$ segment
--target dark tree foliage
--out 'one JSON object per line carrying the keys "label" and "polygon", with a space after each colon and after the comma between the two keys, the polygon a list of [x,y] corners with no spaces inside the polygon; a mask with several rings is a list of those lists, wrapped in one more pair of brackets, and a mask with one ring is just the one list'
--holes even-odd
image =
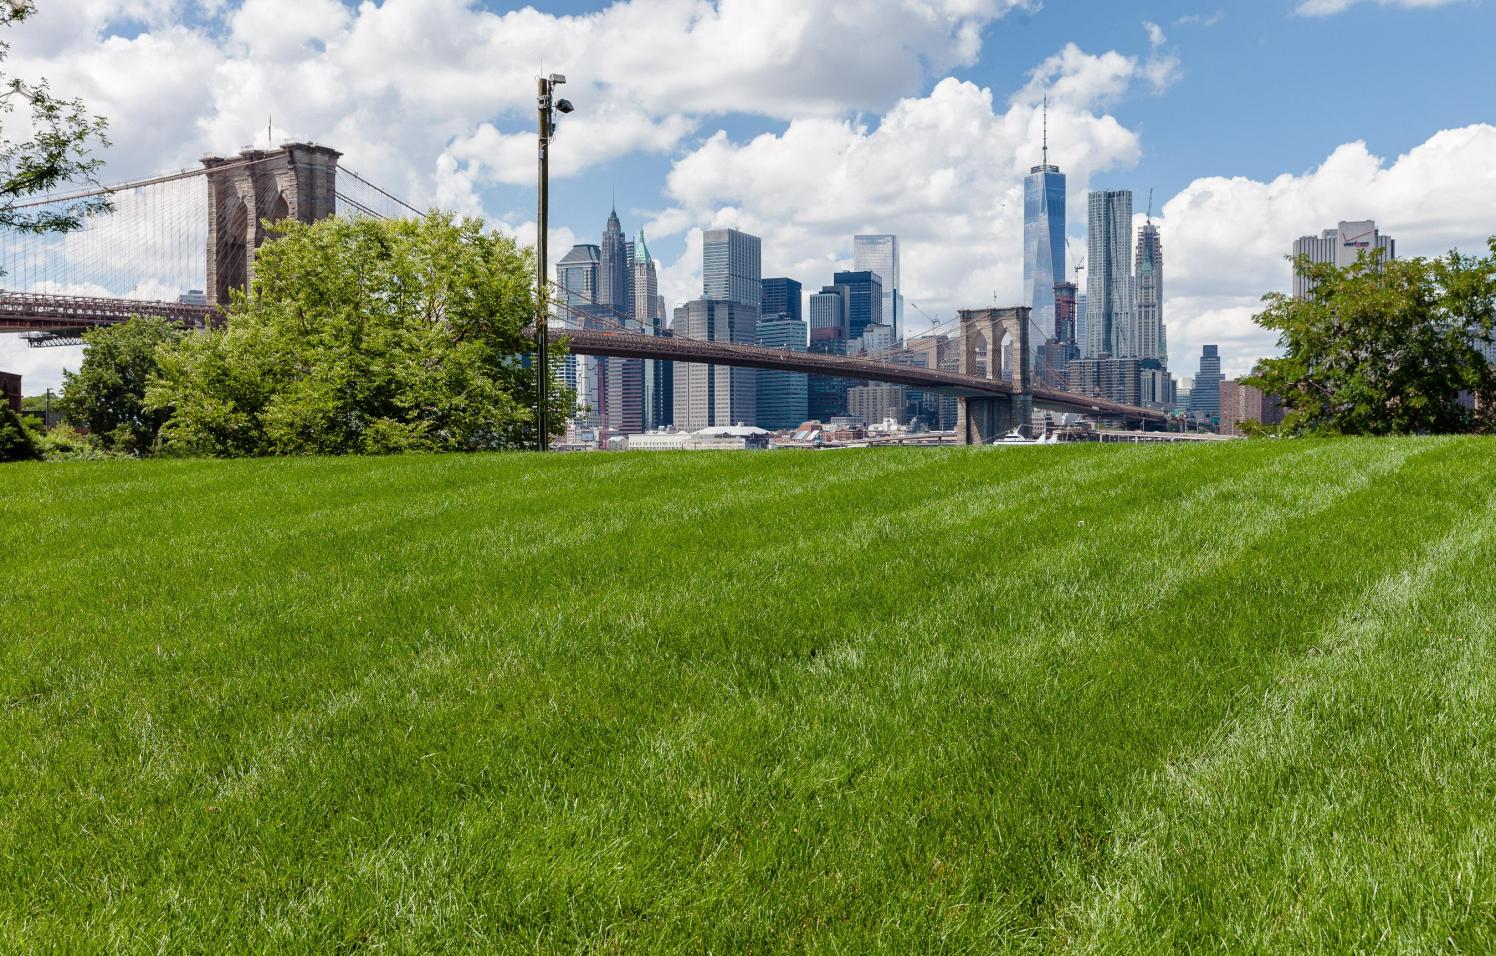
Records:
{"label": "dark tree foliage", "polygon": [[[148,393],[148,407],[171,415],[161,434],[164,449],[187,454],[233,456],[495,450],[531,447],[535,442],[534,371],[522,357],[532,349],[524,330],[534,315],[531,256],[509,239],[484,230],[479,222],[433,213],[418,222],[328,219],[309,225],[288,220],[274,225],[277,236],[257,253],[254,287],[230,305],[226,328],[191,333],[161,355],[161,372]],[[550,420],[560,428],[573,396],[556,393]]]}
{"label": "dark tree foliage", "polygon": [[93,330],[85,334],[86,348],[78,372],[64,372],[64,388],[58,403],[68,424],[88,429],[106,450],[131,454],[151,453],[159,430],[169,417],[169,410],[144,407],[147,385],[158,370],[158,350],[182,337],[180,328],[160,318],[136,318],[122,324]]}
{"label": "dark tree foliage", "polygon": [[8,404],[0,403],[0,462],[9,462],[41,459],[42,454],[33,436],[20,417]]}
{"label": "dark tree foliage", "polygon": [[1440,434],[1490,430],[1496,423],[1496,372],[1480,350],[1496,340],[1496,239],[1491,239],[1491,254],[1481,259],[1452,252],[1444,258],[1381,261],[1378,253],[1363,254],[1358,264],[1344,269],[1299,259],[1294,268],[1315,283],[1313,294],[1303,301],[1276,292],[1265,297],[1266,309],[1254,318],[1258,325],[1278,332],[1283,357],[1264,360],[1246,383],[1281,398],[1288,411],[1278,432],[1288,434]]}
{"label": "dark tree foliage", "polygon": [[[34,210],[14,208],[24,199],[69,183],[94,183],[102,161],[89,157],[92,147],[107,145],[105,118],[90,114],[79,100],[54,97],[45,80],[30,82],[0,72],[0,118],[23,105],[29,114],[29,132],[19,141],[0,131],[0,228],[34,233],[71,231],[80,228],[86,218],[111,208],[107,197],[91,197],[61,205],[51,205]],[[0,26],[12,26],[36,13],[35,0],[0,0]],[[0,64],[5,60],[9,46],[0,41]]]}

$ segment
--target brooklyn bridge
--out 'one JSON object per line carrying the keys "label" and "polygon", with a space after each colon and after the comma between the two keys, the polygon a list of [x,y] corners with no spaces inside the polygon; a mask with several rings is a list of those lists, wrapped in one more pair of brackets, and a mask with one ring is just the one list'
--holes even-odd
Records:
{"label": "brooklyn bridge", "polygon": [[[272,237],[265,224],[289,218],[309,223],[332,215],[397,219],[420,214],[413,206],[342,165],[339,151],[313,143],[287,143],[276,149],[247,149],[232,157],[205,157],[197,168],[15,204],[17,210],[37,210],[106,195],[114,211],[87,220],[82,231],[60,234],[0,233],[0,333],[21,333],[32,347],[80,344],[87,330],[152,315],[198,329],[221,322],[232,292],[252,283],[256,251]],[[958,398],[957,439],[964,443],[985,443],[1030,420],[1034,408],[1084,415],[1134,428],[1165,423],[1163,412],[1036,386],[1030,365],[1028,309],[963,309],[956,334],[957,368],[932,367],[928,357],[900,348],[856,356],[811,353],[658,334],[590,311],[584,320],[562,312],[549,331],[573,353],[776,370],[903,385]],[[198,296],[179,295],[184,289],[202,289]]]}

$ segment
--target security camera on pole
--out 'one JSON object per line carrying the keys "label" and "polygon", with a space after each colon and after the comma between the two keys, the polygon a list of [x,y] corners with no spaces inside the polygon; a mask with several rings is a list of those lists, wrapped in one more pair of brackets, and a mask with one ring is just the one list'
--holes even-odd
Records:
{"label": "security camera on pole", "polygon": [[536,249],[537,281],[537,450],[544,451],[549,447],[548,413],[550,374],[549,370],[548,307],[548,164],[549,144],[556,130],[555,113],[570,114],[574,108],[568,100],[561,99],[553,103],[552,90],[567,81],[564,75],[553,74],[538,78],[538,130],[539,134],[538,207]]}

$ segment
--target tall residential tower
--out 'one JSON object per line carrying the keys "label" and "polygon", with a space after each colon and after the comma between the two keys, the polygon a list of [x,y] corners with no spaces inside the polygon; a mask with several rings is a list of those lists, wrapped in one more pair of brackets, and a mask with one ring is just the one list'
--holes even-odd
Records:
{"label": "tall residential tower", "polygon": [[1088,358],[1105,354],[1120,358],[1137,357],[1132,266],[1132,194],[1130,190],[1090,192],[1089,196],[1086,337],[1082,353]]}

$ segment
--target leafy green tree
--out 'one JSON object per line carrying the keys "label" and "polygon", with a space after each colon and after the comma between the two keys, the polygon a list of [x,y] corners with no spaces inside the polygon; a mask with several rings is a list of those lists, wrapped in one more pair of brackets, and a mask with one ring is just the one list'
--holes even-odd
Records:
{"label": "leafy green tree", "polygon": [[42,455],[35,438],[19,416],[8,404],[0,402],[0,462],[9,462],[41,459]]}
{"label": "leafy green tree", "polygon": [[[328,219],[309,225],[291,221],[274,224],[278,237],[258,252],[253,287],[231,303],[224,328],[191,333],[161,355],[161,372],[148,393],[148,407],[172,413],[161,435],[167,450],[221,456],[296,454],[373,454],[409,451],[470,451],[534,446],[534,372],[521,358],[532,346],[524,331],[534,315],[530,253],[472,220],[433,213],[418,221]],[[551,420],[560,427],[573,396],[557,393]]]}
{"label": "leafy green tree", "polygon": [[[80,228],[85,218],[111,208],[106,197],[93,197],[63,206],[48,206],[38,210],[15,209],[15,205],[26,197],[68,182],[93,181],[102,161],[89,158],[91,147],[107,145],[105,118],[89,115],[81,101],[60,99],[51,94],[46,80],[30,82],[0,73],[0,116],[11,113],[23,103],[29,115],[26,138],[15,142],[0,132],[0,227],[23,232],[66,232]],[[0,0],[0,26],[11,26],[32,16],[36,10],[35,0]],[[9,46],[0,42],[0,64],[5,60]]]}
{"label": "leafy green tree", "polygon": [[180,328],[160,318],[135,318],[118,325],[98,328],[85,333],[86,348],[78,372],[64,372],[64,389],[58,402],[67,423],[88,429],[107,450],[142,455],[151,452],[159,430],[169,417],[169,409],[145,407],[144,400],[149,379],[158,371],[157,355],[162,346],[176,342],[183,334]]}
{"label": "leafy green tree", "polygon": [[1452,252],[1444,258],[1381,261],[1377,253],[1363,254],[1356,265],[1345,268],[1298,259],[1295,269],[1315,283],[1313,294],[1302,301],[1276,292],[1265,297],[1266,309],[1254,318],[1258,325],[1278,332],[1282,357],[1264,360],[1246,383],[1281,398],[1288,411],[1278,431],[1291,434],[1369,434],[1452,433],[1490,429],[1495,423],[1496,373],[1479,348],[1496,340],[1496,239],[1491,240],[1491,255],[1479,259]]}

